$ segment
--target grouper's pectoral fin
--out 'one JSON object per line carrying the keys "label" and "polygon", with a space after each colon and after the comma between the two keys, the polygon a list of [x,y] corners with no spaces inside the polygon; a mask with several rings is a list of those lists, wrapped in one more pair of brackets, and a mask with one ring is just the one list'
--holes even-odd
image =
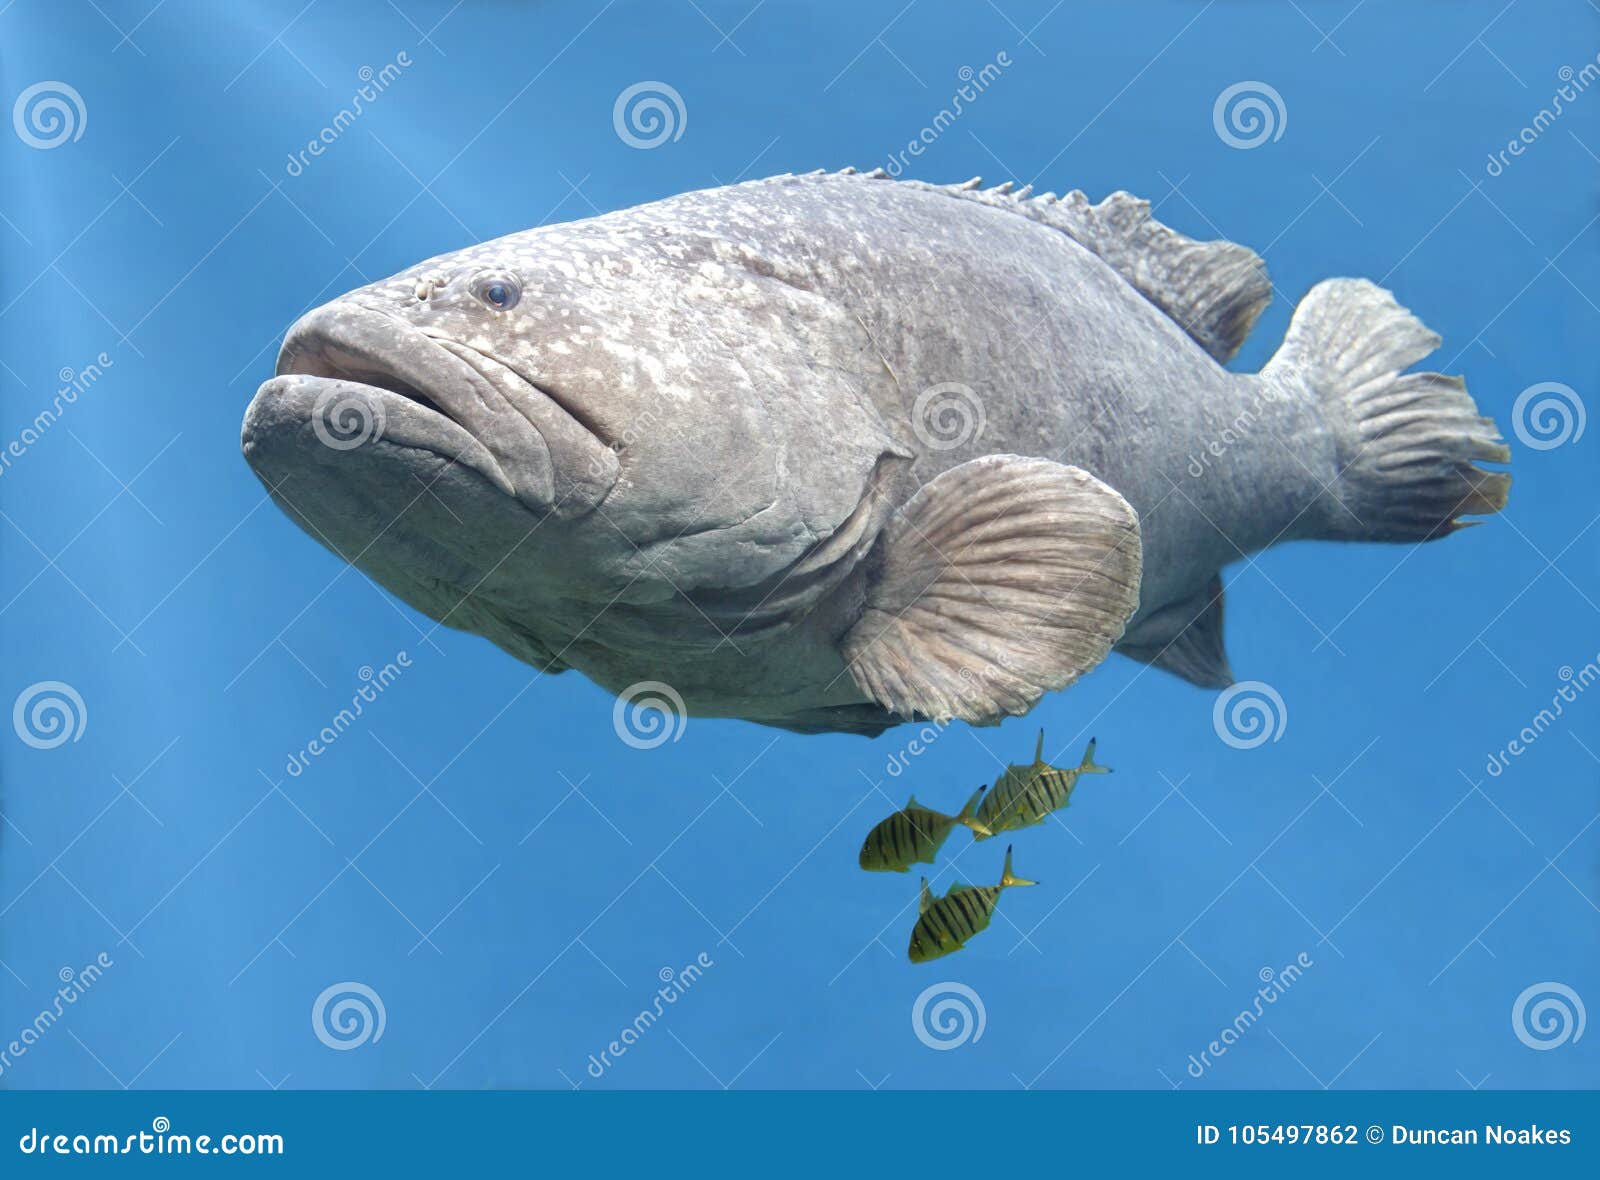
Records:
{"label": "grouper's pectoral fin", "polygon": [[990,723],[1027,712],[1045,691],[1064,687],[1103,660],[1139,603],[1141,547],[1137,514],[1119,494],[1080,468],[1011,455],[992,455],[946,470],[919,490],[886,527],[874,550],[865,611],[840,647],[859,689],[886,710],[901,717]]}
{"label": "grouper's pectoral fin", "polygon": [[1205,589],[1189,598],[1155,612],[1116,647],[1119,653],[1174,674],[1202,688],[1225,688],[1234,682],[1226,653],[1223,635],[1223,588],[1220,575],[1214,575]]}

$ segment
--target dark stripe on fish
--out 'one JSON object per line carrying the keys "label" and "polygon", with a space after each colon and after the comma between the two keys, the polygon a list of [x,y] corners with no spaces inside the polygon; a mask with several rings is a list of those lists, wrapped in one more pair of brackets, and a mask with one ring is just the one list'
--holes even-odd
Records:
{"label": "dark stripe on fish", "polygon": [[992,832],[1016,829],[1041,822],[1051,813],[1067,805],[1078,776],[1078,771],[1045,766],[1036,769],[1029,767],[1009,767],[983,802],[978,817]]}

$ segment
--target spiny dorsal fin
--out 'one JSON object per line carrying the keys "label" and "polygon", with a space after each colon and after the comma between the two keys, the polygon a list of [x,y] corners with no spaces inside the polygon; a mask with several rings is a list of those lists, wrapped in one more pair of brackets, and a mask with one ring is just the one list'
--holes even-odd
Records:
{"label": "spiny dorsal fin", "polygon": [[1225,688],[1234,682],[1226,653],[1223,632],[1224,594],[1220,575],[1214,575],[1206,588],[1198,594],[1161,610],[1140,626],[1133,642],[1125,642],[1116,648],[1122,654],[1172,673],[1202,688]]}

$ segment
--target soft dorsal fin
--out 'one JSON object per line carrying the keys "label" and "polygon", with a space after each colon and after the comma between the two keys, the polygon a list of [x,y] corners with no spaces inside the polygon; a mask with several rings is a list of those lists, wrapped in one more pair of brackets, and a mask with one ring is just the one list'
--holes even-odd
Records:
{"label": "soft dorsal fin", "polygon": [[1199,593],[1159,611],[1139,626],[1137,635],[1117,648],[1122,654],[1170,672],[1202,688],[1225,688],[1234,682],[1226,653],[1223,634],[1224,593],[1220,575],[1214,575],[1206,588]]}
{"label": "soft dorsal fin", "polygon": [[1181,327],[1219,362],[1226,362],[1236,353],[1271,297],[1272,289],[1263,260],[1247,247],[1226,241],[1198,242],[1172,230],[1151,216],[1149,202],[1119,190],[1092,207],[1081,192],[1070,193],[1051,209],[1077,221],[1081,229],[1065,228],[1070,235],[1095,252]]}
{"label": "soft dorsal fin", "polygon": [[1052,192],[1029,198],[1026,189],[1012,192],[1009,183],[983,190],[977,178],[959,185],[940,186],[918,181],[903,182],[1022,214],[1064,233],[1100,257],[1155,306],[1171,318],[1220,364],[1232,358],[1273,295],[1264,260],[1247,247],[1223,240],[1200,242],[1178,233],[1152,217],[1149,202],[1119,190],[1093,206],[1080,190],[1058,198]]}

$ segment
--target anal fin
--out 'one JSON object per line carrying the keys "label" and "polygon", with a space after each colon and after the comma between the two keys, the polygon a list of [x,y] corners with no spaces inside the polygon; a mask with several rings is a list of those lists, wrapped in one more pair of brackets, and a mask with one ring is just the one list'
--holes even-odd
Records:
{"label": "anal fin", "polygon": [[1226,652],[1223,632],[1224,592],[1220,575],[1214,575],[1204,590],[1158,611],[1140,623],[1132,635],[1116,648],[1119,653],[1166,671],[1202,688],[1224,688],[1234,683]]}

